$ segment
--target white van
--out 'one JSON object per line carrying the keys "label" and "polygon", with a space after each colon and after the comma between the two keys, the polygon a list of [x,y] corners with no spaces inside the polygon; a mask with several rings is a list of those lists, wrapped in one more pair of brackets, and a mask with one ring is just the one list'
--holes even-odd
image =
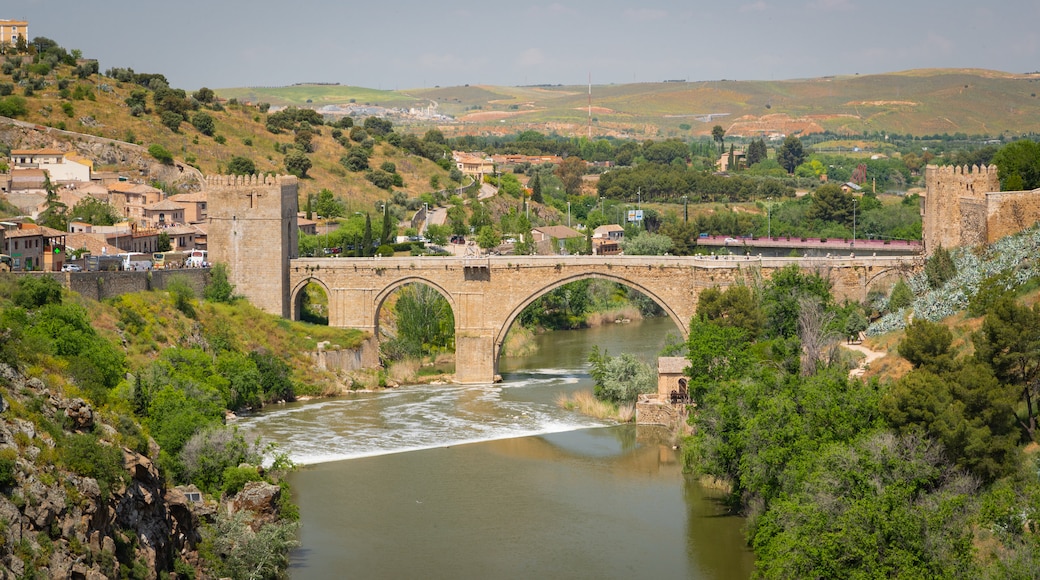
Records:
{"label": "white van", "polygon": [[209,266],[206,250],[192,250],[185,262],[185,266],[191,268],[200,268]]}

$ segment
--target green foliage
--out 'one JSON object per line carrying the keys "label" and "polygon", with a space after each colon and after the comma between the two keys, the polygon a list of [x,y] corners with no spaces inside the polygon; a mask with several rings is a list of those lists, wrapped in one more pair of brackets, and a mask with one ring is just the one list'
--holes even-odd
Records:
{"label": "green foliage", "polygon": [[971,515],[972,496],[976,487],[971,478],[945,464],[940,449],[926,439],[911,436],[897,437],[881,432],[859,439],[852,447],[824,445],[789,495],[778,500],[758,523],[753,535],[757,572],[764,578],[960,578],[979,577],[979,566],[974,554]]}
{"label": "green foliage", "polygon": [[991,367],[998,380],[1002,383],[1016,386],[1020,390],[1025,408],[1024,426],[1031,437],[1036,437],[1036,416],[1040,413],[1037,388],[1040,375],[1040,304],[1031,308],[1018,304],[1012,296],[1004,296],[995,303],[986,316],[981,329],[972,336],[976,360]]}
{"label": "green foliage", "polygon": [[180,452],[180,460],[183,470],[179,475],[185,481],[190,481],[206,493],[215,494],[223,490],[228,482],[226,478],[227,470],[235,468],[244,463],[258,465],[262,458],[256,442],[250,444],[237,430],[218,426],[203,430],[191,437]]}
{"label": "green foliage", "polygon": [[888,309],[894,312],[909,307],[915,298],[913,292],[903,278],[900,278],[893,287],[889,298]]}
{"label": "green foliage", "polygon": [[212,136],[215,131],[215,123],[213,117],[207,113],[202,111],[199,111],[192,116],[191,123],[199,132],[207,136]]}
{"label": "green foliage", "polygon": [[762,307],[766,314],[766,335],[773,337],[792,337],[797,335],[801,298],[817,298],[826,309],[832,305],[829,281],[815,273],[808,274],[801,271],[797,265],[791,265],[775,272],[764,289],[762,299]]}
{"label": "green foliage", "polygon": [[311,161],[304,152],[297,149],[294,149],[287,154],[285,158],[285,167],[287,172],[300,178],[305,178],[312,165]]}
{"label": "green foliage", "polygon": [[234,301],[234,286],[229,282],[227,268],[225,264],[219,263],[212,266],[210,273],[210,279],[203,292],[204,299],[211,302],[228,303]]}
{"label": "green foliage", "polygon": [[929,286],[934,289],[938,288],[942,286],[956,275],[957,269],[955,264],[949,251],[940,245],[935,251],[927,260],[925,264],[925,275]]}
{"label": "green foliage", "polygon": [[252,466],[231,466],[224,469],[222,476],[223,484],[222,493],[226,496],[230,497],[236,494],[243,489],[246,483],[257,481],[263,481],[257,468]]}
{"label": "green foliage", "polygon": [[260,388],[265,402],[288,401],[295,400],[294,386],[290,378],[291,369],[287,362],[272,353],[257,351],[252,351],[249,356],[258,371]]}
{"label": "green foliage", "polygon": [[410,284],[403,287],[393,308],[397,330],[397,334],[384,351],[391,359],[403,356],[409,356],[417,358],[452,348],[454,344],[454,316],[447,300],[433,288],[424,284]]}
{"label": "green foliage", "polygon": [[200,550],[207,569],[213,577],[226,577],[236,579],[281,579],[289,563],[289,551],[296,546],[296,524],[279,522],[265,524],[254,532],[250,526],[245,513],[241,511],[231,516],[220,510],[212,526],[204,527],[203,540]]}
{"label": "green foliage", "polygon": [[998,167],[1001,187],[1001,191],[1013,191],[1032,190],[1040,188],[1040,143],[1028,139],[1024,139],[1007,144],[995,154],[992,161]]}
{"label": "green foliage", "polygon": [[672,249],[673,243],[672,238],[666,235],[644,231],[631,238],[626,237],[621,242],[621,247],[626,255],[665,255]]}
{"label": "green foliage", "polygon": [[227,169],[228,174],[248,176],[256,174],[257,170],[255,164],[251,159],[240,156],[235,156],[228,162]]}
{"label": "green foliage", "polygon": [[953,338],[951,331],[943,324],[929,321],[922,318],[917,318],[907,327],[904,340],[899,343],[898,353],[916,368],[928,368],[939,373],[952,367],[952,356],[950,349]]}
{"label": "green foliage", "polygon": [[656,392],[656,374],[650,366],[629,353],[624,353],[616,357],[610,357],[606,351],[601,354],[597,345],[587,359],[591,362],[590,375],[595,382],[594,394],[598,398],[618,405],[625,404],[634,404],[639,394]]}
{"label": "green foliage", "polygon": [[164,164],[169,165],[173,163],[173,155],[160,144],[151,144],[148,149],[149,154],[154,158]]}
{"label": "green foliage", "polygon": [[62,300],[62,287],[57,281],[50,277],[23,276],[17,279],[17,288],[12,297],[13,301],[16,306],[30,310],[39,308],[49,304],[60,304]]}
{"label": "green foliage", "polygon": [[6,488],[15,485],[16,481],[17,466],[15,458],[4,457],[0,457],[0,488]]}
{"label": "green foliage", "polygon": [[169,110],[163,110],[160,114],[160,119],[162,124],[175,133],[179,132],[180,125],[184,120],[183,115],[177,112]]}
{"label": "green foliage", "polygon": [[318,216],[327,220],[343,216],[346,210],[345,206],[342,200],[335,195],[331,190],[324,188],[318,192],[318,193],[313,205],[314,209]]}
{"label": "green foliage", "polygon": [[691,363],[686,375],[691,377],[689,384],[689,392],[694,401],[701,401],[706,393],[722,382],[738,378],[747,371],[751,363],[749,335],[744,328],[715,321],[699,320],[695,318],[691,323],[687,346],[687,356]]}
{"label": "green foliage", "polygon": [[107,203],[94,197],[86,196],[73,206],[69,213],[74,218],[78,218],[82,221],[98,226],[107,226],[114,225],[121,217],[116,211],[114,207]]}
{"label": "green foliage", "polygon": [[28,111],[25,99],[21,97],[12,95],[4,98],[0,98],[0,116],[15,118],[25,116]]}
{"label": "green foliage", "polygon": [[967,312],[972,316],[982,316],[995,307],[997,303],[1006,297],[1010,297],[1015,294],[1011,289],[1016,284],[1010,272],[1003,272],[988,277],[983,280],[975,294],[969,300]]}
{"label": "green foliage", "polygon": [[96,479],[105,499],[120,485],[130,477],[124,466],[123,451],[115,446],[101,444],[96,435],[88,433],[66,435],[61,445],[61,460],[63,465],[79,475]]}
{"label": "green foliage", "polygon": [[488,250],[496,247],[501,244],[502,239],[500,233],[492,225],[484,225],[479,229],[477,237],[477,245],[484,250]]}
{"label": "green foliage", "polygon": [[856,198],[850,194],[844,193],[837,185],[831,184],[819,186],[812,196],[812,201],[806,216],[810,219],[835,222],[851,227],[853,220],[853,212]]}
{"label": "green foliage", "polygon": [[795,169],[805,160],[805,153],[800,139],[794,135],[790,135],[786,137],[777,154],[777,160],[782,167],[789,173],[793,173]]}
{"label": "green foliage", "polygon": [[898,381],[882,399],[880,407],[891,425],[903,433],[923,433],[942,443],[949,457],[960,467],[989,482],[1009,473],[1016,463],[1019,434],[1015,421],[1014,408],[1017,392],[1013,387],[1000,384],[986,365],[966,361],[949,372],[937,374],[926,368],[916,369]]}
{"label": "green foliage", "polygon": [[173,276],[169,281],[166,288],[173,300],[175,308],[189,318],[195,318],[196,315],[194,307],[195,296],[194,291],[185,277],[181,276]]}

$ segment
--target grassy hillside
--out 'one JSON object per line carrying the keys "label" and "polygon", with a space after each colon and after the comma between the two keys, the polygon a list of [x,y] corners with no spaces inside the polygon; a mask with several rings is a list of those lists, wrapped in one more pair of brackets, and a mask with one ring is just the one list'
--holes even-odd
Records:
{"label": "grassy hillside", "polygon": [[[926,69],[874,75],[853,75],[778,81],[710,81],[592,86],[593,134],[642,138],[708,136],[713,125],[720,124],[732,135],[756,136],[761,134],[832,131],[842,133],[882,132],[921,135],[949,133],[987,134],[1040,132],[1040,75],[969,69]],[[501,133],[527,129],[583,136],[588,128],[588,86],[499,87],[495,86],[440,87],[399,91],[363,91],[355,87],[316,85],[279,88],[221,89],[219,95],[286,103],[339,104],[369,102],[386,106],[399,106],[410,98],[436,102],[439,112],[455,116],[458,122],[441,127],[448,134]],[[406,100],[393,100],[393,94]]]}
{"label": "grassy hillside", "polygon": [[[176,133],[165,126],[156,112],[152,91],[147,92],[145,113],[135,117],[126,101],[133,91],[143,89],[135,84],[96,75],[81,80],[74,76],[72,67],[59,65],[43,76],[42,87],[27,94],[15,76],[19,75],[22,82],[38,78],[35,74],[16,69],[9,73],[0,72],[0,86],[7,85],[14,91],[4,99],[20,99],[24,104],[24,112],[15,117],[34,124],[149,146],[159,143],[175,157],[197,167],[205,174],[224,173],[230,160],[235,157],[251,158],[259,172],[285,173],[285,147],[291,148],[294,137],[290,130],[275,135],[266,129],[267,115],[254,105],[229,103],[221,107],[199,109],[213,118],[215,129],[212,136],[204,135],[188,122],[182,122]],[[333,138],[331,127],[315,127],[312,143],[314,151],[308,155],[313,165],[300,185],[301,198],[327,187],[347,201],[348,211],[371,210],[390,195],[366,180],[363,173],[348,172],[338,161],[348,150]],[[436,174],[442,183],[448,183],[447,172],[430,161],[407,153],[387,143],[375,143],[369,165],[376,169],[385,161],[394,162],[405,184],[397,188],[412,198],[430,191],[430,178]],[[45,139],[7,138],[3,144],[12,149],[53,146]],[[96,158],[96,170],[126,170],[118,164],[107,164]],[[286,104],[294,104],[291,87],[286,89]],[[411,99],[390,93],[403,104]],[[357,96],[380,92],[361,89]],[[188,111],[189,119],[198,111]]]}

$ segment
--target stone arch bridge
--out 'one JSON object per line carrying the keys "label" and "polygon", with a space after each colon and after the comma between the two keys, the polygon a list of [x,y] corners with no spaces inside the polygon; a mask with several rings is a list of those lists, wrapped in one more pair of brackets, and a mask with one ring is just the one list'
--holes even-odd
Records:
{"label": "stone arch bridge", "polygon": [[529,303],[559,286],[589,277],[618,282],[642,292],[659,304],[686,336],[699,294],[704,288],[725,287],[742,280],[750,282],[758,276],[767,279],[775,271],[796,262],[802,269],[816,271],[832,281],[835,295],[861,300],[872,287],[886,287],[915,263],[915,258],[901,257],[789,258],[627,256],[507,256],[474,258],[425,257],[381,258],[297,258],[289,260],[288,300],[292,319],[299,319],[301,295],[308,282],[320,285],[328,296],[330,326],[357,328],[378,336],[379,309],[390,294],[408,283],[422,283],[431,286],[448,300],[454,314],[456,345],[456,379],[463,383],[487,383],[495,380],[501,346],[512,323]]}

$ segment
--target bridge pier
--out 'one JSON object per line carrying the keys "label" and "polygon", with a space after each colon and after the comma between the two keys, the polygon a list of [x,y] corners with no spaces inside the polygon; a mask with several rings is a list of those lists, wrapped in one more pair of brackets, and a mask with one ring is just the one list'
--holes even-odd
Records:
{"label": "bridge pier", "polygon": [[456,366],[455,373],[456,381],[463,384],[484,383],[491,383],[495,381],[496,372],[495,365],[495,348],[493,335],[482,333],[457,333],[455,338],[456,342]]}

